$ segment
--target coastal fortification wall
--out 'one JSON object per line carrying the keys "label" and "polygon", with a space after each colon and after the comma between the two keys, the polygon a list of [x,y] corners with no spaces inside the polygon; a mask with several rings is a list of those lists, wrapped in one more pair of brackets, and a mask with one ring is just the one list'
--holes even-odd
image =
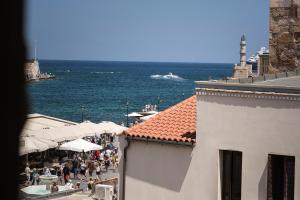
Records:
{"label": "coastal fortification wall", "polygon": [[39,75],[40,75],[40,71],[39,64],[37,60],[33,60],[35,61],[32,61],[25,63],[25,74],[26,80],[31,80],[38,79]]}
{"label": "coastal fortification wall", "polygon": [[270,35],[269,39],[270,57],[270,67],[269,71],[273,72],[293,70],[300,67],[300,0],[270,0]]}

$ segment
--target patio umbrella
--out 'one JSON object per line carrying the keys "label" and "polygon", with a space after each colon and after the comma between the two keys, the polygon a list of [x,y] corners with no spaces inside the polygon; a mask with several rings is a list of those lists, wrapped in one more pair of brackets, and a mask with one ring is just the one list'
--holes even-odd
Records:
{"label": "patio umbrella", "polygon": [[114,135],[118,135],[120,134],[124,131],[128,129],[128,128],[117,124],[113,122],[105,121],[102,122],[97,124],[99,128],[100,132],[100,134],[103,133],[112,133]]}
{"label": "patio umbrella", "polygon": [[88,121],[84,121],[86,122],[83,122],[74,126],[77,129],[81,132],[81,137],[92,136],[93,136],[97,133],[99,133],[103,130],[100,129],[102,128],[98,126],[98,124]]}
{"label": "patio umbrella", "polygon": [[41,130],[36,133],[35,132],[35,136],[40,138],[50,140],[56,142],[63,142],[67,140],[74,140],[80,138],[82,134],[82,131],[76,127],[78,126],[76,125],[73,125],[69,126],[65,126],[56,128],[44,129]]}
{"label": "patio umbrella", "polygon": [[87,141],[83,139],[80,138],[73,141],[62,144],[59,148],[61,150],[68,150],[72,151],[81,152],[83,151],[86,152],[94,150],[101,150],[102,148],[101,146]]}
{"label": "patio umbrella", "polygon": [[58,144],[55,142],[45,139],[33,136],[27,135],[22,135],[20,139],[20,146],[19,155],[24,155],[30,153],[37,152],[41,152],[51,148],[55,148]]}

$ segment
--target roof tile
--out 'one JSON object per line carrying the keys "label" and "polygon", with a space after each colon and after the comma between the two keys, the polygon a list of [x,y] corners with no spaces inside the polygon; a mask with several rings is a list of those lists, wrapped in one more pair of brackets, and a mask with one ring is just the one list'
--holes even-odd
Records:
{"label": "roof tile", "polygon": [[130,128],[125,132],[128,136],[137,137],[143,137],[156,139],[161,140],[173,141],[180,142],[187,142],[194,143],[196,134],[196,97],[194,94],[193,96],[161,112],[155,116],[151,118],[146,121],[136,125]]}

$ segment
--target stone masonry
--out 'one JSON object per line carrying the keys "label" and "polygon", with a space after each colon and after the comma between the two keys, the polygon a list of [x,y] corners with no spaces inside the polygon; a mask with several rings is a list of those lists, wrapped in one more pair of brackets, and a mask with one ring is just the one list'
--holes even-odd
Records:
{"label": "stone masonry", "polygon": [[270,59],[270,63],[269,72],[288,71],[293,70],[300,67],[300,0],[270,0],[270,36],[269,41]]}

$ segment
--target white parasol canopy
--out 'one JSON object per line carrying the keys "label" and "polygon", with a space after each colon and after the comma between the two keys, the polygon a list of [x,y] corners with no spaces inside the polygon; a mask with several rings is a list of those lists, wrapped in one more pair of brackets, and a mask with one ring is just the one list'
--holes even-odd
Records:
{"label": "white parasol canopy", "polygon": [[56,142],[61,142],[73,140],[80,138],[82,138],[88,136],[93,136],[105,133],[119,134],[123,132],[123,130],[127,129],[127,128],[116,124],[112,122],[103,122],[99,124],[94,123],[89,121],[87,121],[74,125],[65,126],[54,128],[43,129],[35,131],[28,130],[24,130],[22,134],[23,136],[24,134],[34,136],[38,138],[50,140]]}
{"label": "white parasol canopy", "polygon": [[86,122],[83,122],[75,126],[76,128],[76,129],[80,130],[81,134],[79,135],[82,137],[90,136],[94,136],[97,134],[95,133],[100,133],[102,132],[101,128],[98,124],[88,121],[84,121]]}
{"label": "white parasol canopy", "polygon": [[80,138],[73,141],[62,144],[59,148],[61,150],[68,150],[72,151],[81,152],[83,151],[86,152],[94,150],[101,150],[102,148],[101,146],[87,141]]}
{"label": "white parasol canopy", "polygon": [[30,153],[36,152],[40,152],[44,151],[48,149],[57,147],[58,144],[57,143],[46,139],[40,138],[34,136],[22,135],[20,139],[20,146],[19,155],[24,155]]}
{"label": "white parasol canopy", "polygon": [[97,124],[99,128],[100,132],[100,134],[105,133],[112,133],[114,135],[119,135],[124,131],[128,129],[128,128],[117,124],[113,122],[105,121],[102,122]]}
{"label": "white parasol canopy", "polygon": [[73,140],[87,136],[92,136],[101,131],[97,125],[97,124],[90,122],[86,121],[79,124],[67,126],[60,127],[56,128],[44,129],[34,132],[28,132],[28,133],[40,138],[46,139],[57,142],[62,142],[68,140]]}
{"label": "white parasol canopy", "polygon": [[57,142],[62,142],[68,140],[74,140],[81,137],[82,132],[80,131],[81,130],[75,127],[78,125],[70,125],[72,126],[67,126],[50,129],[44,129],[39,131],[35,133],[36,137],[46,139]]}
{"label": "white parasol canopy", "polygon": [[[128,117],[141,117],[144,116],[136,112],[131,112],[133,113],[128,114]],[[126,114],[125,116],[127,116]]]}

